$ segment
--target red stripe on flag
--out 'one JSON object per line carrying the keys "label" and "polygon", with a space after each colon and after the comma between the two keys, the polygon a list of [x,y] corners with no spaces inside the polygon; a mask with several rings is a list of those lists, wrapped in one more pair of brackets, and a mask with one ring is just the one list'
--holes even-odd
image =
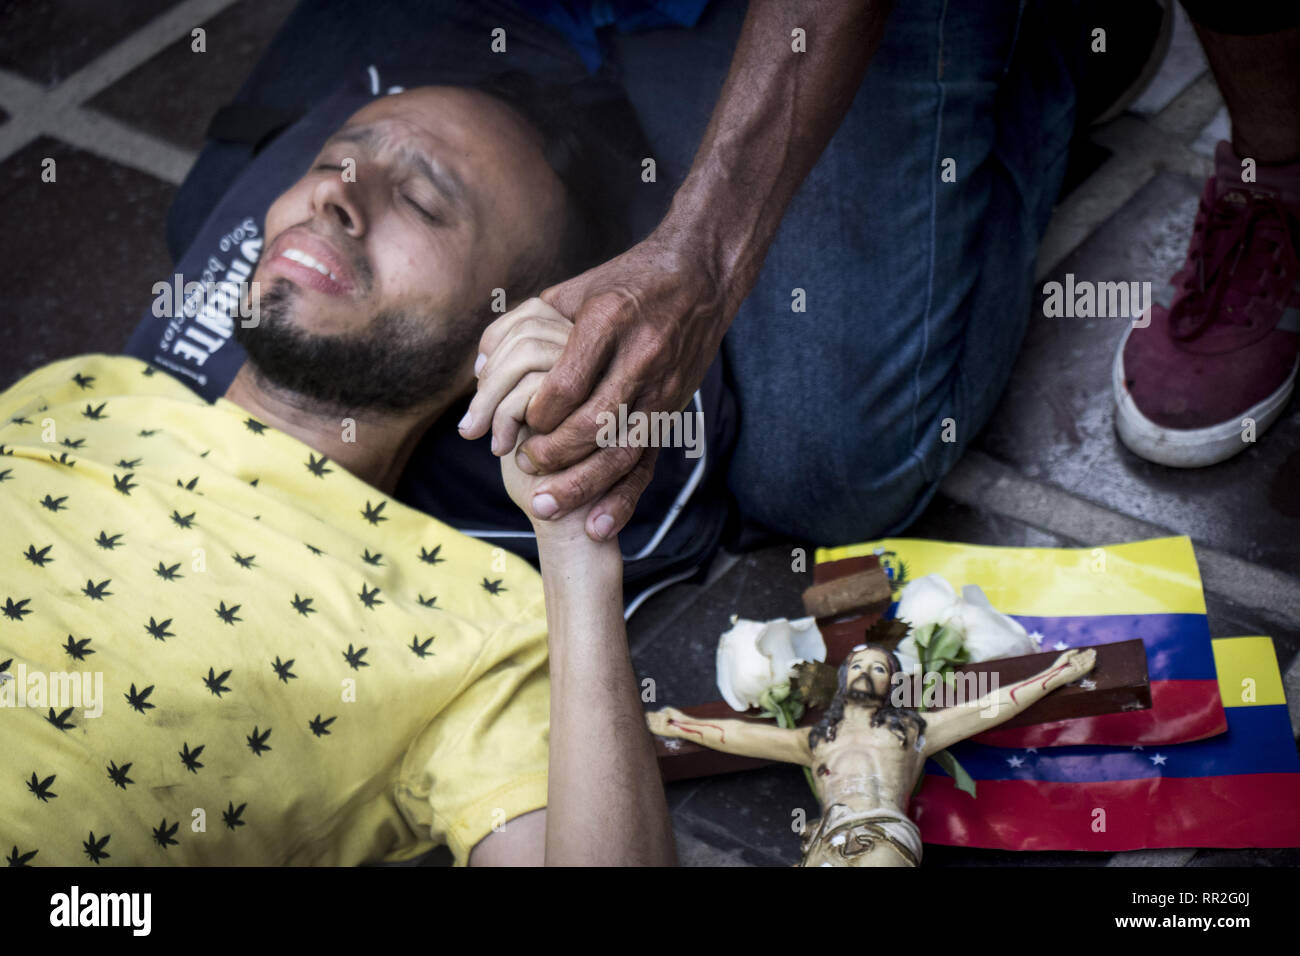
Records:
{"label": "red stripe on flag", "polygon": [[1011,850],[1065,850],[1110,852],[1145,848],[1182,847],[1300,847],[1300,773],[1186,778],[1156,778],[1076,784],[1036,781],[977,781],[977,799],[955,789],[949,777],[928,774],[921,792],[912,802],[911,815],[918,822],[924,843]]}
{"label": "red stripe on flag", "polygon": [[1208,738],[1226,731],[1227,725],[1217,680],[1170,680],[1151,682],[1152,707],[1146,710],[1102,715],[987,731],[972,738],[976,743],[1013,748],[1088,745],[1120,746],[1182,743]]}

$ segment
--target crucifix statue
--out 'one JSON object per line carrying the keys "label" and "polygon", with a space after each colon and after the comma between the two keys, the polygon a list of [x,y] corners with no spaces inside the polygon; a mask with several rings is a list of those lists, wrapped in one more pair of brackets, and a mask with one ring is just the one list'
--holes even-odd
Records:
{"label": "crucifix statue", "polygon": [[926,759],[960,741],[1005,722],[1056,689],[1081,678],[1093,668],[1097,652],[1091,648],[1066,650],[1046,669],[1012,685],[998,687],[982,697],[921,716],[915,709],[896,705],[892,691],[902,668],[893,652],[877,644],[858,645],[840,667],[838,690],[820,722],[811,728],[782,728],[764,723],[730,719],[699,719],[670,707],[646,714],[650,730],[659,736],[689,740],[723,752],[804,766],[812,770],[821,811],[820,819],[806,827],[802,840],[803,866],[917,866],[922,850],[919,829],[907,815],[907,803],[922,773]]}

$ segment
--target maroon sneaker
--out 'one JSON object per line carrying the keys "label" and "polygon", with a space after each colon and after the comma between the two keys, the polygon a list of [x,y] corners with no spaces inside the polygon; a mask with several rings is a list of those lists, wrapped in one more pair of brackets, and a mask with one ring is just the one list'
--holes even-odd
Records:
{"label": "maroon sneaker", "polygon": [[1216,169],[1201,198],[1186,262],[1149,310],[1149,324],[1137,323],[1126,332],[1112,364],[1118,434],[1125,447],[1149,461],[1176,467],[1199,467],[1219,462],[1243,450],[1279,417],[1294,390],[1300,347],[1300,164],[1256,168],[1257,182],[1242,183],[1242,161],[1225,140],[1216,149]]}

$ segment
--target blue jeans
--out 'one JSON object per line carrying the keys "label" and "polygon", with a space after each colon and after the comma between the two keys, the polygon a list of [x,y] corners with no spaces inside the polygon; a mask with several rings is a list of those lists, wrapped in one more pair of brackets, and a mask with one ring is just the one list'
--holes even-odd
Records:
{"label": "blue jeans", "polygon": [[[1062,180],[1074,121],[1074,91],[1064,59],[1038,4],[900,0],[847,117],[789,206],[756,285],[742,306],[723,343],[740,410],[740,437],[730,467],[730,488],[743,514],[779,532],[830,546],[899,532],[915,519],[991,413],[1009,376],[1029,318],[1035,255]],[[714,0],[695,28],[612,35],[612,60],[664,169],[680,181],[712,112],[746,8],[741,0]],[[955,159],[956,182],[941,182],[942,162]],[[792,311],[794,289],[804,289],[807,311]],[[1053,17],[1069,14],[1068,4],[1056,2]]]}
{"label": "blue jeans", "polygon": [[[1008,378],[1028,321],[1036,250],[1061,181],[1074,121],[1072,84],[1040,2],[1003,0],[900,0],[847,117],[789,206],[760,276],[722,343],[740,412],[738,441],[729,468],[729,486],[744,517],[778,532],[829,546],[900,531],[916,517],[990,414]],[[458,0],[380,5],[352,0],[309,0],[296,10],[239,96],[279,108],[302,107],[346,72],[373,63],[407,65],[440,61],[495,69],[485,38],[489,27],[503,24],[510,37],[513,65],[555,78],[585,76],[581,61],[556,30],[526,18],[509,0]],[[713,0],[696,26],[631,33],[603,30],[610,52],[602,70],[624,86],[656,154],[660,180],[684,178],[717,99],[745,13],[745,0]],[[182,249],[221,187],[248,161],[247,147],[212,144],[177,198],[169,226],[171,248]],[[947,159],[954,160],[955,183],[940,180]],[[806,311],[791,309],[795,289],[803,289]],[[1052,0],[1053,19],[1071,11],[1063,0]]]}

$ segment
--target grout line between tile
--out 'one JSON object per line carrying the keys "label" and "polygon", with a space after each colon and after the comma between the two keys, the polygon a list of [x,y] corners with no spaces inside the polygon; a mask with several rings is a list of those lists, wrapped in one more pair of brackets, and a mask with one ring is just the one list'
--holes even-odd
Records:
{"label": "grout line between tile", "polygon": [[196,159],[196,153],[175,146],[81,105],[185,34],[232,4],[236,0],[187,0],[138,29],[49,91],[11,71],[0,70],[0,103],[11,116],[0,128],[0,162],[9,157],[40,135],[50,135],[85,150],[178,185]]}
{"label": "grout line between tile", "polygon": [[108,87],[175,41],[231,5],[236,0],[186,0],[142,26],[110,48],[84,67],[65,79],[48,93],[58,106],[79,105]]}
{"label": "grout line between tile", "polygon": [[1191,151],[1190,144],[1223,104],[1211,74],[1207,71],[1150,120],[1126,113],[1092,132],[1094,140],[1115,153],[1056,209],[1040,247],[1035,276],[1036,283],[1048,276],[1107,219],[1114,214],[1163,167],[1200,179],[1209,177],[1213,162]]}

